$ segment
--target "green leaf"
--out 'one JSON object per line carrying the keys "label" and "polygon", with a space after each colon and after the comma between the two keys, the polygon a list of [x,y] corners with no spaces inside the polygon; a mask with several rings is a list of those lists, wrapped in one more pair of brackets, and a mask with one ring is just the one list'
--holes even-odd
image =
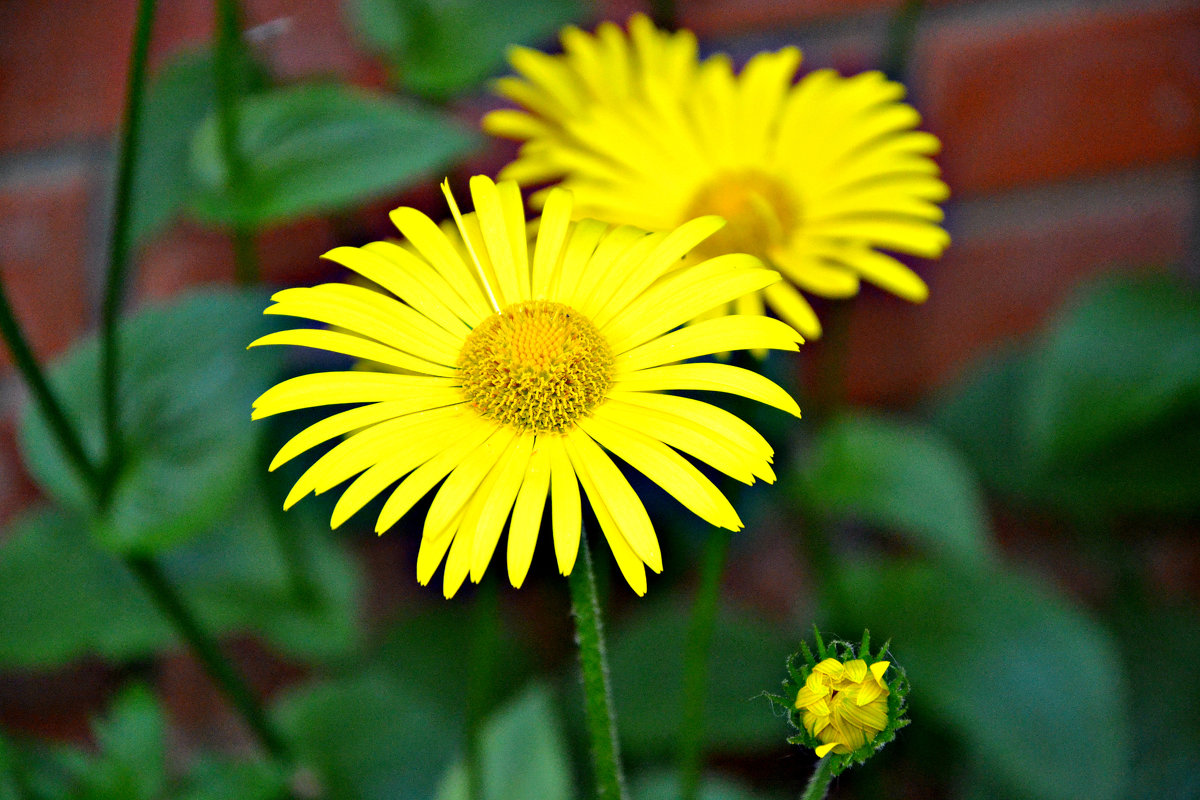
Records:
{"label": "green leaf", "polygon": [[389,60],[396,85],[420,95],[440,101],[475,87],[502,67],[507,49],[514,45],[540,43],[566,24],[580,20],[585,14],[585,4],[579,0],[514,0],[498,4],[489,0],[356,0],[351,5],[358,30],[368,43]]}
{"label": "green leaf", "polygon": [[[308,595],[298,595],[259,494],[252,492],[243,497],[237,513],[192,542],[163,556],[164,571],[207,628],[215,632],[256,631],[285,654],[308,660],[329,660],[343,657],[360,646],[363,632],[359,617],[363,581],[353,561],[312,518],[293,512],[285,535],[295,537],[310,586]],[[172,630],[123,563],[91,542],[82,524],[63,512],[40,509],[13,523],[0,554],[0,666],[39,667],[68,663],[91,653],[118,660],[142,657],[173,644]]]}
{"label": "green leaf", "polygon": [[[642,607],[610,635],[609,657],[615,706],[622,737],[621,747],[636,757],[674,754],[679,730],[684,646],[689,619],[685,608],[672,606]],[[708,696],[705,703],[706,741],[713,749],[728,753],[747,753],[763,747],[782,744],[787,735],[786,726],[774,716],[762,692],[779,686],[783,665],[794,644],[793,637],[747,614],[725,610],[717,619],[710,652]]]}
{"label": "green leaf", "polygon": [[1030,353],[1024,349],[1009,348],[996,352],[969,370],[960,382],[942,396],[934,410],[933,421],[936,427],[948,436],[985,483],[1006,496],[1030,499],[1037,494],[1037,476],[1032,474],[1032,459],[1024,428],[1024,404],[1032,366]]}
{"label": "green leaf", "polygon": [[240,107],[239,138],[248,173],[244,183],[230,187],[219,143],[217,118],[210,114],[192,142],[192,168],[201,190],[192,209],[206,221],[242,228],[259,228],[291,219],[339,210],[374,196],[404,188],[436,176],[473,146],[476,138],[443,114],[380,94],[338,85],[305,85],[276,90],[244,99]]}
{"label": "green leaf", "polygon": [[[363,582],[359,568],[331,534],[311,513],[295,509],[277,520],[285,527],[277,531],[266,498],[257,490],[244,495],[235,514],[187,546],[163,555],[164,570],[186,595],[202,619],[219,630],[254,630],[285,654],[308,660],[326,661],[341,658],[355,651],[362,643],[363,629],[360,618]],[[284,553],[282,538],[290,539],[298,563],[290,565]]]}
{"label": "green leaf", "polygon": [[[411,612],[395,622],[389,629],[385,640],[373,657],[375,663],[432,696],[454,698],[462,694],[461,702],[466,702],[465,689],[472,678],[470,664],[464,656],[477,636],[477,609],[466,607],[480,601],[477,595],[448,603],[443,602]],[[490,670],[492,674],[491,686],[496,707],[501,706],[512,692],[522,687],[532,660],[525,640],[517,636],[501,615],[496,621],[496,646]],[[489,709],[481,709],[481,713],[487,714]]]}
{"label": "green leaf", "polygon": [[166,722],[163,712],[156,699],[145,686],[133,686],[123,691],[115,700],[107,716],[95,722],[92,728],[101,753],[77,776],[81,789],[76,796],[83,800],[151,800],[160,796],[166,785]]}
{"label": "green leaf", "polygon": [[22,800],[22,793],[18,776],[19,767],[15,750],[0,730],[0,800]]}
{"label": "green leaf", "polygon": [[[135,242],[144,242],[164,227],[185,207],[194,189],[189,161],[191,141],[200,124],[215,106],[214,69],[212,52],[205,49],[178,54],[160,68],[148,86],[138,133],[139,143],[135,165],[130,213],[131,236]],[[247,60],[238,71],[242,92],[259,91],[266,85],[266,77],[257,65]]]}
{"label": "green leaf", "polygon": [[885,564],[849,569],[835,591],[849,631],[869,626],[874,639],[892,639],[891,651],[907,671],[911,684],[912,720],[941,720],[973,750],[982,767],[1021,794],[1048,800],[1101,800],[1122,796],[1129,783],[1129,726],[1126,714],[1126,685],[1117,650],[1108,633],[1073,603],[1033,579],[1008,571],[981,573],[934,566]]}
{"label": "green leaf", "polygon": [[177,794],[177,800],[278,800],[290,796],[286,771],[279,766],[268,762],[250,761],[235,761],[203,755],[189,773],[187,787]]}
{"label": "green leaf", "polygon": [[[28,406],[19,432],[24,461],[41,487],[58,502],[87,519],[99,542],[119,553],[152,553],[185,541],[227,516],[244,490],[246,476],[255,464],[258,432],[248,419],[252,400],[269,386],[280,371],[283,357],[275,348],[258,348],[246,353],[246,344],[277,326],[261,314],[267,300],[259,294],[214,290],[195,293],[176,303],[146,308],[120,324],[119,370],[120,428],[123,434],[124,464],[107,510],[97,511],[89,491],[60,450],[35,404]],[[92,338],[75,347],[51,372],[51,381],[84,440],[85,449],[98,459],[103,440],[97,341]]]}
{"label": "green leaf", "polygon": [[66,663],[92,652],[113,659],[148,653],[170,639],[170,630],[126,569],[111,555],[96,548],[81,522],[58,510],[33,510],[10,525],[0,550],[0,637],[0,666],[34,668]]}
{"label": "green leaf", "polygon": [[[554,699],[547,687],[535,683],[486,722],[483,732],[483,800],[569,800],[574,796],[561,725],[554,708]],[[444,778],[436,797],[440,800],[470,800],[466,768],[460,760]]]}
{"label": "green leaf", "polygon": [[1114,277],[1089,287],[1062,312],[1046,337],[1030,376],[1026,422],[1030,449],[1049,481],[1059,484],[1056,495],[1068,508],[1087,510],[1097,503],[1115,513],[1153,512],[1184,514],[1200,509],[1200,475],[1195,468],[1195,454],[1200,451],[1200,293],[1169,276]]}
{"label": "green leaf", "polygon": [[300,688],[281,700],[276,710],[280,725],[294,745],[300,760],[317,770],[328,797],[361,800],[385,800],[431,797],[462,740],[458,714],[463,698],[433,696],[394,673],[376,666],[341,679]]}
{"label": "green leaf", "polygon": [[[680,797],[678,774],[665,772],[654,772],[641,776],[633,782],[630,794],[633,800],[661,800]],[[762,800],[762,795],[756,794],[734,782],[719,778],[708,778],[702,782],[697,800]]]}
{"label": "green leaf", "polygon": [[[1193,606],[1168,607],[1158,598],[1151,596],[1148,603],[1124,602],[1115,605],[1116,618],[1114,622],[1129,672],[1131,696],[1137,699],[1137,711],[1132,720],[1134,731],[1133,753],[1135,782],[1129,796],[1138,800],[1200,796],[1200,763],[1195,756],[1200,750],[1200,694],[1195,689],[1195,665],[1200,662],[1200,611]],[[1153,643],[1163,643],[1165,647],[1155,647]]]}
{"label": "green leaf", "polygon": [[1167,275],[1113,277],[1088,287],[1061,312],[1046,339],[1031,382],[1030,436],[1052,457],[1086,457],[1102,447],[1124,441],[1130,431],[1149,427],[1186,409],[1193,414],[1200,412],[1200,293]]}
{"label": "green leaf", "polygon": [[934,420],[959,446],[991,487],[1038,507],[1053,509],[1084,521],[1101,522],[1116,516],[1148,513],[1186,515],[1200,508],[1200,474],[1193,468],[1194,454],[1200,450],[1200,295],[1164,276],[1107,279],[1087,288],[1065,308],[1036,346],[998,356],[967,375],[939,404]]}
{"label": "green leaf", "polygon": [[900,422],[880,416],[863,414],[841,417],[821,430],[799,478],[807,506],[824,515],[850,515],[866,522],[903,533],[916,546],[934,556],[968,567],[984,567],[994,562],[995,552],[990,537],[982,498],[974,477],[950,444],[936,432],[911,423]]}

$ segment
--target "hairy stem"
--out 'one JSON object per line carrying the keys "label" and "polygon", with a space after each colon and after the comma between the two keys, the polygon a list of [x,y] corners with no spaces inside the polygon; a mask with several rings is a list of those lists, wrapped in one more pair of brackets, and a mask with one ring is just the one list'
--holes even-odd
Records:
{"label": "hairy stem", "polygon": [[601,800],[625,800],[626,795],[608,671],[606,649],[597,600],[592,560],[585,533],[581,530],[580,557],[569,577],[569,585],[583,676],[586,715],[591,747],[597,798]]}
{"label": "hairy stem", "polygon": [[800,800],[822,800],[826,797],[830,783],[833,777],[831,768],[832,756],[827,755],[819,761],[802,795]]}

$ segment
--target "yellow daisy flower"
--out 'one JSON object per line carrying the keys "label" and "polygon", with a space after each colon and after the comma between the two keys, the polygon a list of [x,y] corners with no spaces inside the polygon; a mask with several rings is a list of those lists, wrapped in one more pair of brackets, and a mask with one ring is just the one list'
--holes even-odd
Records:
{"label": "yellow daisy flower", "polygon": [[662,571],[659,543],[643,504],[606,450],[640,471],[705,521],[738,530],[742,523],[725,497],[680,451],[746,483],[773,479],[770,445],[743,420],[704,401],[665,393],[670,390],[705,390],[738,394],[798,415],[800,409],[782,388],[753,372],[722,363],[675,363],[698,356],[744,348],[796,349],[801,336],[782,322],[759,316],[727,316],[679,329],[697,315],[780,279],[751,254],[724,255],[680,268],[682,258],[723,226],[722,220],[708,215],[660,234],[588,220],[573,223],[571,193],[551,191],[531,244],[518,185],[477,176],[469,182],[476,212],[462,214],[445,184],[456,227],[443,230],[416,209],[399,208],[390,215],[406,241],[336,248],[324,256],[353,270],[377,288],[335,283],[279,291],[266,313],[310,319],[336,328],[290,330],[261,337],[254,345],[296,345],[338,352],[401,371],[338,371],[299,376],[267,390],[254,404],[254,418],[316,406],[361,404],[309,426],[281,448],[271,470],[318,445],[346,436],[299,477],[284,506],[352,479],[336,504],[331,522],[335,528],[375,497],[389,491],[375,527],[381,534],[440,483],[426,516],[417,564],[418,580],[427,585],[444,559],[444,594],[452,596],[467,577],[480,581],[508,521],[508,577],[520,587],[529,568],[548,497],[558,569],[569,575],[581,541],[581,484],[622,573],[639,596],[648,588],[644,567]]}
{"label": "yellow daisy flower", "polygon": [[562,32],[563,54],[553,56],[525,48],[514,48],[509,59],[519,76],[499,79],[496,90],[523,108],[492,111],[482,120],[485,131],[524,142],[517,159],[500,173],[525,185],[559,181],[576,195],[575,216],[663,231],[701,215],[716,214],[729,220],[727,228],[696,247],[696,258],[736,252],[757,254],[789,279],[735,301],[739,313],[761,313],[764,298],[774,311],[808,337],[818,336],[822,328],[801,290],[836,299],[854,296],[862,278],[910,301],[922,302],[929,292],[922,279],[884,250],[930,258],[939,256],[949,243],[938,204],[949,196],[932,156],[940,147],[934,135],[915,130],[920,115],[903,101],[904,87],[873,71],[846,79],[829,70],[817,71],[792,84],[802,56],[795,47],[756,55],[738,75],[723,54],[699,62],[694,34],[661,32],[643,15],[633,16],[627,33],[612,23],[602,23],[593,36],[571,27]]}
{"label": "yellow daisy flower", "polygon": [[891,663],[886,661],[873,662],[869,667],[864,659],[854,659],[844,663],[834,658],[826,658],[815,666],[796,696],[795,707],[803,712],[801,721],[809,734],[818,738],[823,744],[815,749],[817,756],[822,758],[831,752],[844,754],[854,752],[873,740],[888,724],[888,697],[890,693],[883,677]]}

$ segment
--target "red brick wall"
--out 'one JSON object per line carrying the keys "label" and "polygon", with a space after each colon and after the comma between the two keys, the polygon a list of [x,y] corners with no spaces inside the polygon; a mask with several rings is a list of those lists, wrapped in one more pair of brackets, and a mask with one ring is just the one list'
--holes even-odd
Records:
{"label": "red brick wall", "polygon": [[[947,213],[954,244],[942,261],[915,265],[931,286],[931,300],[917,307],[868,289],[852,306],[850,390],[855,400],[908,405],[953,377],[966,361],[1003,339],[1034,329],[1078,281],[1101,270],[1169,267],[1181,260],[1195,228],[1196,157],[1200,147],[1200,2],[1172,0],[934,0],[920,23],[910,66],[911,99],[946,145],[941,160],[954,196]],[[120,115],[135,1],[16,0],[7,4],[0,32],[0,269],[39,354],[52,357],[92,324],[105,247],[112,131]],[[833,65],[849,72],[877,65],[894,0],[678,0],[681,18],[710,44],[743,55],[757,47],[797,43],[805,50],[807,67]],[[257,46],[280,77],[336,74],[377,85],[381,69],[356,48],[337,0],[254,0],[246,5],[250,26],[285,19]],[[191,283],[229,279],[230,247],[219,235],[184,224],[147,248],[136,284],[141,296],[163,296]],[[273,281],[305,280],[316,270],[316,257],[337,238],[329,224],[314,220],[265,237],[259,247]],[[0,359],[0,521],[31,497],[11,445],[11,411],[21,396],[5,354]],[[152,49],[154,60],[210,35],[211,7],[207,2],[163,3]],[[632,0],[609,0],[602,9],[618,20],[641,5]]]}

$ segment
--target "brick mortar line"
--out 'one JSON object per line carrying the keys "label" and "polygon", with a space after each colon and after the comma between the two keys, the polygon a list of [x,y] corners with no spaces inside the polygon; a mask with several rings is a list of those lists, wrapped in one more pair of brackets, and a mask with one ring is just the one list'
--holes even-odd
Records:
{"label": "brick mortar line", "polygon": [[[1066,20],[1077,14],[1135,16],[1142,14],[1195,8],[1195,0],[979,0],[975,2],[953,2],[927,9],[918,30],[918,42],[941,27],[970,28],[980,35],[1007,29],[1016,30],[1029,29],[1045,21]],[[1036,14],[1037,18],[1031,19],[1030,14]]]}
{"label": "brick mortar line", "polygon": [[1057,222],[1084,217],[1102,217],[1130,210],[1169,205],[1190,210],[1193,218],[1200,210],[1195,207],[1195,164],[1190,161],[1177,161],[1169,164],[1146,167],[1136,167],[1087,178],[1078,178],[1046,185],[1025,187],[994,195],[976,196],[957,202],[951,197],[949,224],[961,239],[985,239],[989,233],[1002,234],[1013,229],[1044,230],[1053,228]]}

